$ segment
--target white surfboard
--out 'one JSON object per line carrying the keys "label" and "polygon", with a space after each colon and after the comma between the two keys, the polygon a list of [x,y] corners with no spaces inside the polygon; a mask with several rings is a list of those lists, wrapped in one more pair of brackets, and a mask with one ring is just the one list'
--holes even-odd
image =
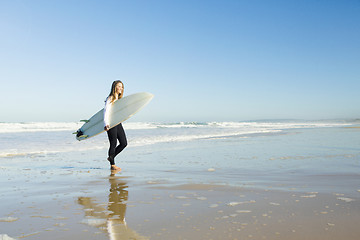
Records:
{"label": "white surfboard", "polygon": [[[150,102],[154,95],[150,93],[142,92],[144,93],[138,93],[126,96],[116,101],[112,106],[110,110],[109,119],[109,123],[110,128],[112,128],[119,124],[128,119],[136,113],[142,108]],[[102,109],[99,111],[88,120],[81,120],[86,122],[76,133],[76,139],[80,141],[83,140],[88,139],[101,133],[104,132],[104,122],[103,113],[104,109]]]}

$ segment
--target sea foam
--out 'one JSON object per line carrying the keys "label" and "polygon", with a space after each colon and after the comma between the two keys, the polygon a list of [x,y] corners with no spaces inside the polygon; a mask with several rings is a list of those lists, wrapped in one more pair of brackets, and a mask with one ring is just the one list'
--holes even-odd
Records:
{"label": "sea foam", "polygon": [[[277,134],[289,129],[311,128],[338,127],[347,126],[352,124],[345,122],[302,121],[294,122],[296,121],[249,121],[245,122],[187,122],[165,123],[143,122],[127,122],[123,123],[124,128],[127,135],[129,147],[136,147],[150,145],[160,143],[183,142],[187,142],[205,139],[225,139],[235,137],[245,138],[251,136],[266,134]],[[76,141],[75,137],[72,133],[81,127],[84,123],[76,122],[26,122],[24,123],[0,123],[0,157],[31,156],[41,154],[52,154],[62,152],[77,152],[82,151],[108,149],[108,142],[106,134],[101,134],[85,141]]]}

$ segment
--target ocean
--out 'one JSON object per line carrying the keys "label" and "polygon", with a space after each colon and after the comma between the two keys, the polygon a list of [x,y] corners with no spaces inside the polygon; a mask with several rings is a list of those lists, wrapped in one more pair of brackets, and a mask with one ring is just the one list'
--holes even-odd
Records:
{"label": "ocean", "polygon": [[[329,128],[350,126],[354,124],[352,121],[250,121],[246,122],[189,122],[167,123],[137,122],[127,122],[123,123],[128,139],[128,147],[138,147],[163,143],[190,142],[195,143],[202,139],[254,138],[256,138],[266,135],[280,135],[285,133],[290,130],[301,129]],[[20,156],[31,156],[48,154],[52,153],[83,152],[96,149],[100,150],[108,148],[108,144],[107,135],[104,133],[84,141],[76,141],[75,136],[71,134],[81,127],[83,123],[69,122],[25,122],[23,123],[0,123],[0,158]]]}
{"label": "ocean", "polygon": [[[321,176],[336,176],[319,189],[326,191],[342,190],[343,184],[351,184],[355,189],[358,179],[360,152],[360,139],[359,128],[350,128],[358,122],[341,120],[333,121],[312,121],[279,120],[273,121],[223,122],[183,122],[173,123],[127,122],[123,124],[128,140],[128,146],[116,159],[116,164],[128,171],[137,180],[145,182],[180,183],[197,182],[266,188],[270,186],[280,189],[297,188],[303,190],[316,189],[316,185],[322,184]],[[27,123],[0,123],[0,167],[14,170],[29,169],[41,171],[88,170],[108,171],[107,157],[108,145],[107,134],[103,133],[87,140],[77,142],[74,133],[83,123],[49,122],[29,122]],[[208,175],[209,171],[217,174]]]}

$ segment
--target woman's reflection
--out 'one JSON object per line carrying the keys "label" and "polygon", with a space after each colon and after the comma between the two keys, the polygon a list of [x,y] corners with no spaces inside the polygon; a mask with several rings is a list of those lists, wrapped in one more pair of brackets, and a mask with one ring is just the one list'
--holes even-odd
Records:
{"label": "woman's reflection", "polygon": [[108,209],[110,211],[109,215],[109,219],[110,219],[117,222],[118,224],[122,224],[126,225],[125,219],[126,207],[126,202],[128,199],[128,191],[126,190],[128,187],[126,182],[120,181],[119,180],[119,179],[115,177],[115,175],[118,170],[113,170],[109,178],[110,186],[109,200]]}
{"label": "woman's reflection", "polygon": [[108,232],[109,239],[113,240],[118,239],[148,239],[142,236],[141,236],[134,231],[127,227],[125,219],[126,207],[126,202],[128,199],[127,183],[125,182],[123,178],[118,177],[115,175],[119,170],[112,170],[109,178],[110,188],[110,192],[108,196],[108,200],[107,209],[105,209],[103,204],[96,203],[93,198],[87,197],[78,197],[78,203],[84,206],[84,209],[86,218],[83,222],[89,225],[97,227],[103,231]]}

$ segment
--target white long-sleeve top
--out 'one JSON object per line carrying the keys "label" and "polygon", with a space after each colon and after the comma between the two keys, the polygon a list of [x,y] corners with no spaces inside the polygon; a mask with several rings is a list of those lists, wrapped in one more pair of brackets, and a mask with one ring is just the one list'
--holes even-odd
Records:
{"label": "white long-sleeve top", "polygon": [[105,100],[105,105],[103,113],[104,113],[104,127],[108,125],[110,125],[110,110],[112,106],[111,100],[110,97],[107,97],[106,102]]}

